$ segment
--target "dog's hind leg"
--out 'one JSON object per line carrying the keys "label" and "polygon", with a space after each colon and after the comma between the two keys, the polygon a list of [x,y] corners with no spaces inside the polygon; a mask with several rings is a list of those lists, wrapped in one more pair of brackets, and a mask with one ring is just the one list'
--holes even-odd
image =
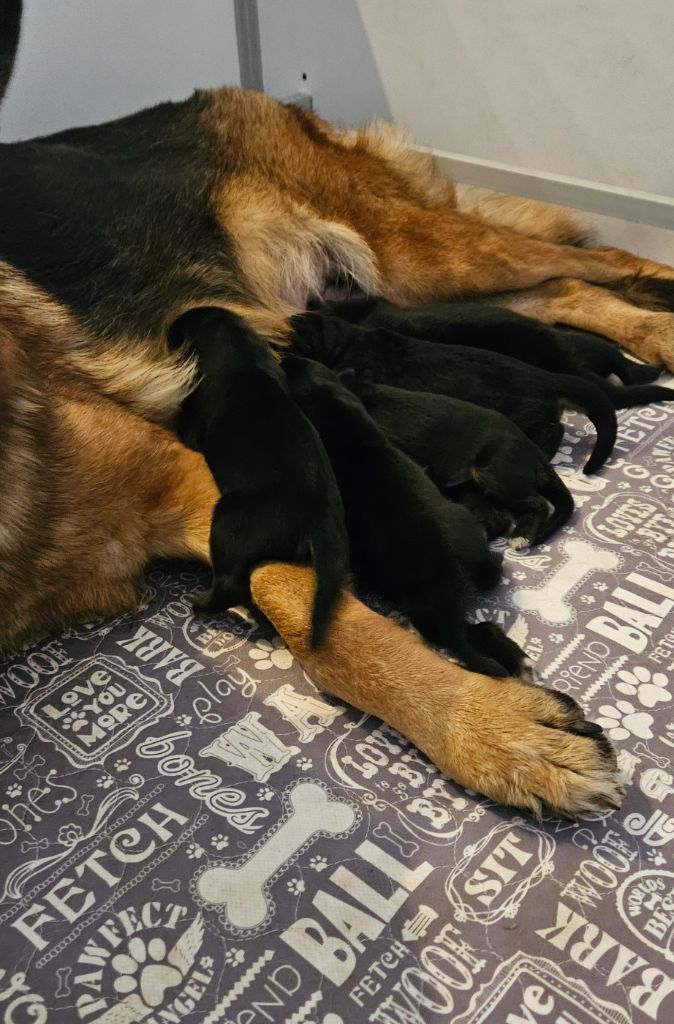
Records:
{"label": "dog's hind leg", "polygon": [[545,283],[535,288],[496,296],[487,300],[492,304],[503,306],[551,324],[556,323],[599,334],[621,345],[634,355],[647,362],[664,363],[670,369],[674,369],[674,315],[667,312],[658,312],[633,305],[608,288],[599,287],[577,280],[564,279]]}

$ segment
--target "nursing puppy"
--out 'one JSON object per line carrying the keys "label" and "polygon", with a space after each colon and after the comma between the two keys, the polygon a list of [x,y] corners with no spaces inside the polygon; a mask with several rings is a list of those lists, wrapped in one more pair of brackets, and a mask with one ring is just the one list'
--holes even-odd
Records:
{"label": "nursing puppy", "polygon": [[[413,391],[430,392],[464,400],[500,412],[513,422],[551,459],[564,436],[560,416],[564,408],[579,409],[587,415],[598,431],[595,447],[584,468],[585,473],[595,472],[611,454],[617,433],[616,415],[610,398],[592,382],[568,375],[549,372],[498,353],[461,346],[448,346],[410,338],[382,328],[368,329],[350,324],[336,317],[312,313],[292,318],[293,344],[296,353],[319,360],[334,370],[354,369],[359,377]],[[672,399],[674,394],[664,389],[654,389],[664,391]]]}
{"label": "nursing puppy", "polygon": [[[537,447],[510,421],[498,412],[456,399],[405,390],[358,379],[354,370],[342,372],[340,379],[359,399],[390,441],[425,469],[436,485],[442,489],[473,480],[485,500],[470,503],[472,510],[479,516],[489,534],[501,529],[504,519],[512,526],[511,547],[519,548],[544,541],[571,517],[574,507],[572,495]],[[549,516],[548,501],[554,508]]]}
{"label": "nursing puppy", "polygon": [[250,330],[238,316],[218,308],[199,308],[182,316],[171,329],[171,344],[187,343],[197,355],[203,379],[182,405],[175,427],[184,443],[202,452],[222,495],[215,508],[210,539],[214,579],[213,589],[199,605],[203,610],[213,611],[250,601],[249,576],[254,567],[264,561],[302,559],[311,554],[318,580],[314,601],[311,639],[313,647],[322,644],[330,614],[348,572],[348,543],[339,489],[317,433],[289,396],[285,378],[267,343]]}
{"label": "nursing puppy", "polygon": [[358,298],[347,301],[328,302],[324,308],[348,322],[371,328],[382,327],[410,337],[451,345],[463,345],[498,352],[553,372],[585,376],[602,385],[601,379],[614,373],[623,383],[635,385],[651,383],[663,372],[664,364],[646,365],[627,359],[616,344],[589,332],[555,328],[513,311],[477,303],[438,302],[418,307],[399,307],[382,298]]}
{"label": "nursing puppy", "polygon": [[426,640],[448,649],[471,670],[492,675],[520,674],[523,664],[523,652],[492,623],[466,625],[465,616],[470,580],[479,588],[495,585],[500,575],[500,557],[489,551],[483,531],[462,506],[448,502],[420,468],[387,440],[357,398],[343,387],[336,375],[317,363],[291,356],[283,362],[292,395],[315,426],[331,460],[342,495],[349,534],[353,569],[359,583],[380,593],[410,620]]}

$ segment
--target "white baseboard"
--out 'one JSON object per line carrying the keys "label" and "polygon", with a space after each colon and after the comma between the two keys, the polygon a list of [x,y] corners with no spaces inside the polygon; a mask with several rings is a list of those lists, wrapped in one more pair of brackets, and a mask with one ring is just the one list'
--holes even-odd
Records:
{"label": "white baseboard", "polygon": [[[486,188],[499,192],[523,196],[588,212],[674,230],[674,199],[666,196],[606,185],[601,183],[538,171],[435,149],[430,149],[440,169],[457,182]],[[418,147],[427,151],[427,147]]]}

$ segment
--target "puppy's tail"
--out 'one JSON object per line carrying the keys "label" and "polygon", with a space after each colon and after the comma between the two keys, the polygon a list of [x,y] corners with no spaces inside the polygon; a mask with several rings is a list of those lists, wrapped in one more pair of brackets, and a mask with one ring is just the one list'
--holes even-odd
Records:
{"label": "puppy's tail", "polygon": [[334,488],[330,488],[325,514],[317,524],[310,541],[313,563],[317,580],[312,614],[311,645],[316,650],[324,641],[330,618],[334,605],[346,580],[349,568],[349,554],[348,539],[340,494],[335,481]]}
{"label": "puppy's tail", "polygon": [[[559,395],[563,404],[582,411],[594,425],[597,435],[595,446],[583,470],[585,474],[594,473],[602,466],[613,450],[617,435],[617,421],[614,402],[606,391],[593,382],[582,378],[558,374],[560,385]],[[614,390],[630,390],[617,388]]]}
{"label": "puppy's tail", "polygon": [[534,544],[542,543],[567,522],[573,513],[575,506],[573,496],[562,480],[552,467],[547,461],[542,461],[540,469],[537,475],[537,484],[542,495],[553,507],[553,511],[532,540]]}
{"label": "puppy's tail", "polygon": [[665,401],[674,401],[674,389],[667,388],[659,385],[644,385],[622,386],[608,384],[605,390],[615,408],[619,409]]}
{"label": "puppy's tail", "polygon": [[3,98],[10,80],[14,66],[19,41],[22,11],[22,0],[0,0],[0,103]]}
{"label": "puppy's tail", "polygon": [[625,385],[643,385],[653,383],[665,370],[664,363],[650,364],[643,364],[627,358],[616,348],[613,371]]}

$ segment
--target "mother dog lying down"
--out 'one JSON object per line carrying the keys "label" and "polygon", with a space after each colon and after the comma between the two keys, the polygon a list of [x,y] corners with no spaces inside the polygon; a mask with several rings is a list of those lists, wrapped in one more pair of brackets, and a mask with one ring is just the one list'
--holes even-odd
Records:
{"label": "mother dog lying down", "polygon": [[[219,305],[240,313],[271,342],[286,338],[288,318],[347,274],[365,291],[402,303],[511,290],[504,300],[535,311],[538,317],[604,333],[644,357],[674,363],[674,332],[672,271],[616,250],[584,250],[562,244],[571,229],[564,218],[532,212],[527,224],[510,224],[507,203],[490,213],[496,225],[456,208],[452,186],[388,127],[341,133],[304,111],[279,105],[261,94],[222,89],[146,110],[116,122],[0,147],[1,284],[0,525],[2,642],[6,646],[75,618],[132,608],[139,571],[153,554],[208,558],[208,530],[217,491],[202,459],[179,444],[168,426],[193,380],[193,367],[169,355],[165,336],[170,323],[192,306]],[[310,569],[279,564],[256,569],[251,580],[252,596],[311,674],[339,697],[394,724],[455,780],[498,800],[539,811],[543,802],[567,814],[614,804],[619,796],[614,760],[599,737],[583,735],[583,713],[564,696],[513,679],[505,682],[466,672],[430,651],[420,640],[343,593],[320,653],[309,650],[314,578]]]}

